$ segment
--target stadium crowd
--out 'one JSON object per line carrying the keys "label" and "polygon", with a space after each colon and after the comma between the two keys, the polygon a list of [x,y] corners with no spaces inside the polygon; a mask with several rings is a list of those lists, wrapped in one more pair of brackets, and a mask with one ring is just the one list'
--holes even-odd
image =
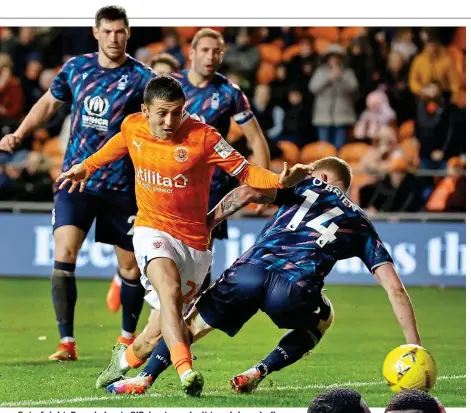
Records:
{"label": "stadium crowd", "polygon": [[[244,90],[269,143],[273,170],[279,171],[283,161],[307,163],[329,155],[336,155],[350,163],[355,173],[349,196],[369,212],[414,212],[418,211],[465,212],[465,113],[466,105],[465,28],[366,28],[358,27],[254,28],[214,27],[222,32],[227,43],[223,64],[219,71]],[[0,31],[0,131],[2,136],[15,130],[29,109],[49,87],[64,62],[71,56],[96,51],[96,42],[89,28],[14,28],[2,27]],[[50,121],[23,141],[21,149],[13,154],[0,153],[0,200],[29,201],[52,201],[52,183],[60,173],[70,128],[69,107],[63,106]],[[191,38],[199,28],[193,27],[171,28],[135,27],[128,45],[128,53],[160,73],[187,68]],[[226,139],[243,154],[249,157],[251,152],[235,121]]]}

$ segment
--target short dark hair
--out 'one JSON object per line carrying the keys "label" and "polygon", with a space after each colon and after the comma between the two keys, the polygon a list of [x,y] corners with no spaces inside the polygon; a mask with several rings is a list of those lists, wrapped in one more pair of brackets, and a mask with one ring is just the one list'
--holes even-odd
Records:
{"label": "short dark hair", "polygon": [[163,52],[158,54],[153,57],[150,63],[150,67],[153,68],[155,64],[161,63],[166,64],[170,66],[173,72],[176,72],[180,70],[180,64],[178,60],[172,55],[168,53]]}
{"label": "short dark hair", "polygon": [[314,170],[325,170],[330,171],[336,175],[339,180],[343,183],[346,189],[350,188],[352,177],[352,173],[351,168],[346,161],[334,156],[330,156],[321,159],[313,163]]}
{"label": "short dark hair", "polygon": [[145,105],[151,105],[154,99],[158,99],[168,101],[174,101],[182,99],[185,101],[185,95],[181,83],[177,80],[170,76],[160,76],[152,79],[148,82],[144,91],[144,95],[143,99]]}
{"label": "short dark hair", "polygon": [[111,21],[111,22],[119,20],[123,20],[126,27],[129,27],[129,20],[126,11],[123,7],[115,5],[107,6],[100,8],[97,12],[95,16],[95,27],[99,27],[102,20]]}
{"label": "short dark hair", "polygon": [[394,395],[388,404],[385,411],[386,412],[397,410],[399,411],[404,410],[421,410],[425,413],[440,413],[440,409],[438,404],[434,398],[424,391],[416,389],[406,389]]}
{"label": "short dark hair", "polygon": [[364,410],[360,403],[361,399],[361,394],[352,389],[342,388],[337,388],[335,389],[329,390],[319,394],[313,399],[308,409],[307,413],[364,413]]}

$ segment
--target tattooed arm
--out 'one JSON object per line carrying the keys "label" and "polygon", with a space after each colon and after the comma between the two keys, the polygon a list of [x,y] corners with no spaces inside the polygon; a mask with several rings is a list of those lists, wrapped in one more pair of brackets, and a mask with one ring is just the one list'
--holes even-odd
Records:
{"label": "tattooed arm", "polygon": [[207,227],[211,230],[228,217],[251,203],[264,204],[268,204],[274,201],[277,191],[276,189],[255,189],[249,186],[244,185],[235,189],[225,196],[212,211],[209,212],[207,216]]}

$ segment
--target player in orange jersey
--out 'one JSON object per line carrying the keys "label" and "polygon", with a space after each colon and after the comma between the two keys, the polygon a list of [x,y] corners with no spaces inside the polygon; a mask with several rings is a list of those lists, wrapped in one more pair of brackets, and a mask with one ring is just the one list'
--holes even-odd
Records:
{"label": "player in orange jersey", "polygon": [[[151,80],[145,88],[142,112],[129,115],[121,124],[121,132],[115,135],[104,147],[81,163],[74,166],[59,176],[60,188],[64,188],[71,182],[69,193],[80,187],[83,191],[87,179],[95,170],[129,153],[135,169],[135,186],[138,209],[133,238],[136,258],[142,274],[141,281],[148,292],[145,298],[153,308],[160,308],[160,321],[157,312],[146,329],[157,338],[161,328],[163,336],[170,350],[171,360],[180,375],[183,390],[187,395],[200,396],[203,386],[203,376],[192,368],[192,359],[188,342],[182,324],[182,310],[197,291],[207,273],[213,255],[208,249],[209,239],[209,230],[206,223],[210,182],[215,166],[220,167],[243,182],[255,188],[282,188],[295,185],[312,172],[312,166],[296,165],[290,169],[286,167],[280,175],[252,165],[228,144],[214,128],[190,117],[184,110],[185,96],[180,83],[171,77],[163,76]],[[145,362],[134,352],[133,347],[117,344],[113,351],[113,357],[119,357],[123,363],[135,368]],[[98,380],[105,383],[107,374],[105,370]]]}

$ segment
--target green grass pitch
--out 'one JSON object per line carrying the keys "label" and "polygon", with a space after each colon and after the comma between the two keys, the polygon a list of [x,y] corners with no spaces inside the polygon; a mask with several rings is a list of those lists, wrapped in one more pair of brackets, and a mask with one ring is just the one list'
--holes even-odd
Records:
{"label": "green grass pitch", "polygon": [[[219,332],[214,332],[192,347],[196,357],[195,366],[205,375],[205,388],[201,399],[190,399],[183,396],[180,390],[178,377],[173,368],[169,368],[157,381],[151,390],[144,396],[115,396],[94,388],[97,375],[108,364],[113,344],[120,331],[120,313],[114,314],[107,311],[105,299],[109,281],[78,280],[78,299],[76,311],[76,331],[80,360],[76,362],[56,363],[48,361],[47,357],[57,348],[58,336],[50,294],[49,279],[0,279],[0,329],[2,339],[0,349],[0,407],[31,406],[112,407],[230,407],[306,407],[314,396],[328,386],[341,385],[359,390],[369,405],[375,407],[385,406],[392,395],[381,375],[382,361],[389,350],[403,343],[403,337],[399,326],[395,319],[385,292],[378,286],[326,286],[326,293],[334,305],[336,317],[333,325],[317,348],[306,358],[280,372],[270,375],[255,394],[249,395],[232,394],[228,382],[232,376],[252,366],[274,348],[284,331],[277,329],[263,313],[257,314],[233,340]],[[432,393],[448,407],[465,407],[465,289],[409,288],[409,292],[413,301],[424,346],[431,351],[437,362],[439,379]],[[139,332],[146,322],[149,310],[146,303],[139,325]]]}

